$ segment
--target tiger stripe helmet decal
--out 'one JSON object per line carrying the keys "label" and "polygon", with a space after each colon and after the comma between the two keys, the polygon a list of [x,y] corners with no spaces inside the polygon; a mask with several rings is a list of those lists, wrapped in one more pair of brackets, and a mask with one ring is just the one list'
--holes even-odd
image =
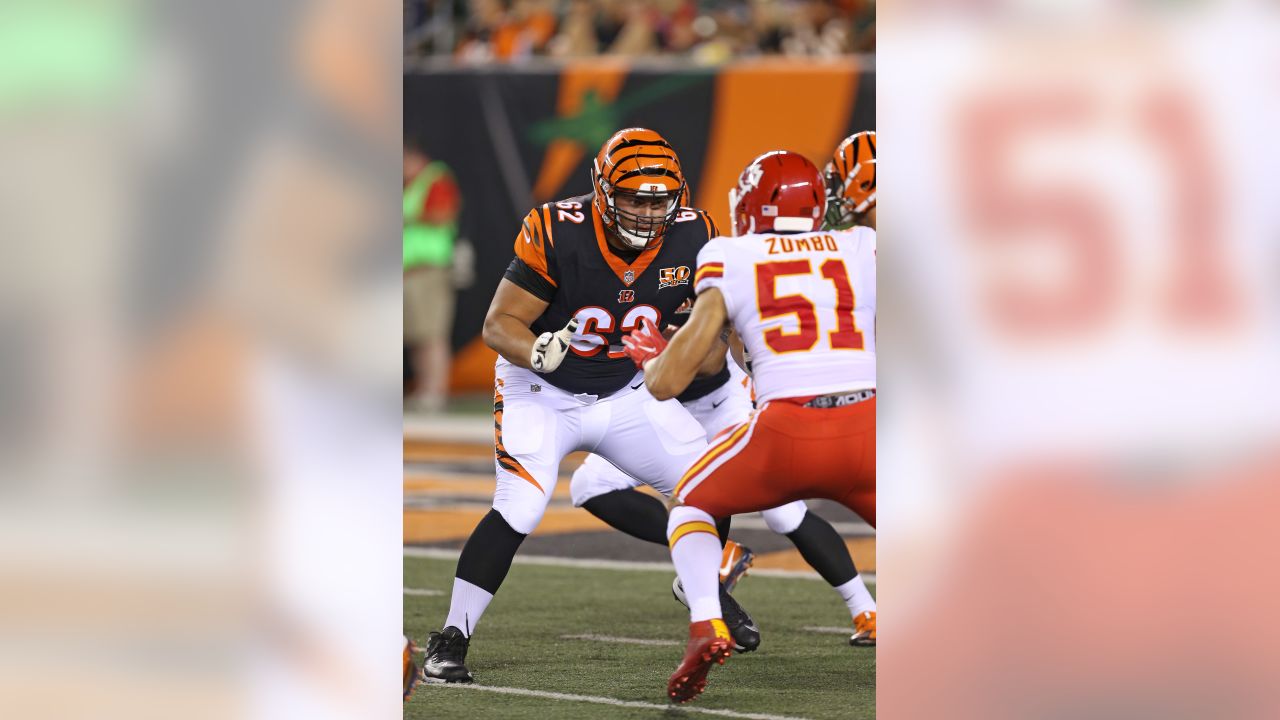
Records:
{"label": "tiger stripe helmet decal", "polygon": [[[604,227],[635,249],[645,249],[656,245],[672,224],[687,193],[687,185],[676,152],[658,132],[642,128],[627,128],[616,133],[604,143],[592,165],[591,176],[595,192],[594,205]],[[618,209],[616,199],[620,195],[666,199],[664,215],[648,217]]]}
{"label": "tiger stripe helmet decal", "polygon": [[852,226],[860,216],[876,206],[876,131],[865,131],[854,134],[840,143],[824,170],[827,186],[828,206],[825,221],[829,229],[842,229]]}

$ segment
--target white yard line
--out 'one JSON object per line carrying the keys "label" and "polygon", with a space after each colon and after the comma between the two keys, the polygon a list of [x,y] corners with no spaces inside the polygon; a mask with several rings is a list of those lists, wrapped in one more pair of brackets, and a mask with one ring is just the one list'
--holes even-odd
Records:
{"label": "white yard line", "polygon": [[724,709],[714,709],[701,707],[619,700],[614,698],[542,691],[520,688],[487,686],[474,684],[462,684],[428,685],[427,693],[432,688],[450,688],[480,691],[575,702],[581,702],[623,707],[668,711],[672,710],[748,720],[806,720],[800,717],[755,713],[747,713]]}
{"label": "white yard line", "polygon": [[[660,571],[673,572],[673,566],[668,562],[637,562],[594,559],[566,558],[552,556],[518,555],[514,559],[514,564],[521,564],[593,569],[636,571]],[[456,560],[461,552],[457,549],[439,548],[405,547],[403,551],[405,557]]]}
{"label": "white yard line", "polygon": [[586,640],[591,641],[622,644],[630,644],[652,646],[682,646],[683,643],[672,640],[649,639],[618,637],[594,634],[578,634],[576,635],[565,635],[559,636],[564,639]]}
{"label": "white yard line", "polygon": [[[556,556],[517,555],[514,560],[514,564],[520,564],[576,568],[627,571],[656,571],[673,573],[674,569],[670,562],[648,562],[554,557]],[[748,573],[749,577],[789,578],[822,581],[817,572],[752,568]],[[405,557],[453,560],[457,559],[460,551],[455,549],[439,548],[405,547],[403,551]],[[861,576],[868,585],[876,584],[876,573],[862,573]]]}
{"label": "white yard line", "polygon": [[403,594],[407,595],[424,596],[443,596],[444,592],[440,590],[417,588],[403,588]]}
{"label": "white yard line", "polygon": [[852,635],[852,625],[847,627],[825,626],[806,626],[802,628],[805,631],[817,633],[833,634]]}

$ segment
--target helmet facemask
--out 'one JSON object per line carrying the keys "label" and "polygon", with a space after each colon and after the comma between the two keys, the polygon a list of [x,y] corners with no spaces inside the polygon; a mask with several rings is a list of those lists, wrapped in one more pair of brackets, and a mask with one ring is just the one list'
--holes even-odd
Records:
{"label": "helmet facemask", "polygon": [[[685,187],[683,183],[673,191],[668,191],[663,185],[655,183],[649,188],[642,187],[639,191],[615,188],[597,174],[597,188],[605,200],[602,216],[603,224],[614,232],[616,236],[632,249],[644,250],[662,237],[675,221]],[[664,211],[661,215],[645,215],[631,212],[620,207],[616,201],[619,195],[636,200],[666,199]]]}
{"label": "helmet facemask", "polygon": [[635,250],[646,250],[656,245],[677,219],[687,187],[678,158],[669,144],[656,132],[643,128],[629,128],[616,132],[602,147],[591,167],[595,195],[593,205],[605,229],[626,246]]}
{"label": "helmet facemask", "polygon": [[855,214],[852,201],[844,194],[847,178],[841,178],[832,165],[828,164],[823,172],[826,180],[827,207],[824,223],[829,229],[846,229],[855,223]]}

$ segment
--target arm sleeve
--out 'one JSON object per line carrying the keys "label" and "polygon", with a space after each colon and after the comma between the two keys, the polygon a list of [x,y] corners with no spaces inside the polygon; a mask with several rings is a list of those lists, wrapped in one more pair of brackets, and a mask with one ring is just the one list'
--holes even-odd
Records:
{"label": "arm sleeve", "polygon": [[705,223],[706,223],[708,235],[708,240],[721,236],[721,234],[716,224],[708,212],[701,211]]}
{"label": "arm sleeve", "polygon": [[725,251],[721,242],[713,240],[705,245],[699,252],[697,258],[697,267],[694,278],[694,293],[703,293],[706,289],[714,287],[719,288],[723,283]]}
{"label": "arm sleeve", "polygon": [[735,311],[734,305],[724,281],[726,248],[725,241],[717,239],[706,244],[698,254],[694,285],[695,293],[701,293],[710,288],[716,288],[720,290],[725,306],[730,318],[734,317]]}
{"label": "arm sleeve", "polygon": [[558,287],[558,275],[554,255],[554,248],[544,224],[544,215],[540,208],[535,208],[524,217],[521,229],[514,242],[515,256],[553,288]]}
{"label": "arm sleeve", "polygon": [[504,277],[545,302],[551,302],[556,292],[556,287],[542,275],[529,266],[526,262],[519,257],[515,257],[505,272]]}

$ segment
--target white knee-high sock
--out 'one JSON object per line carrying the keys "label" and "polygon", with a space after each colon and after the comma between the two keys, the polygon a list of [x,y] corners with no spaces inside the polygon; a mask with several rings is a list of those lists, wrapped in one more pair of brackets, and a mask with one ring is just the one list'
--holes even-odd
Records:
{"label": "white knee-high sock", "polygon": [[671,510],[668,525],[668,538],[674,564],[689,602],[691,621],[695,622],[722,617],[719,596],[719,577],[718,573],[722,551],[713,517],[701,510],[688,506],[680,506]]}
{"label": "white knee-high sock", "polygon": [[493,598],[493,594],[467,581],[455,577],[452,593],[452,598],[448,615],[445,626],[454,626],[461,630],[465,636],[470,637],[478,621]]}
{"label": "white knee-high sock", "polygon": [[853,579],[835,588],[844,600],[853,617],[867,611],[876,612],[876,601],[870,594],[860,575],[855,575]]}

